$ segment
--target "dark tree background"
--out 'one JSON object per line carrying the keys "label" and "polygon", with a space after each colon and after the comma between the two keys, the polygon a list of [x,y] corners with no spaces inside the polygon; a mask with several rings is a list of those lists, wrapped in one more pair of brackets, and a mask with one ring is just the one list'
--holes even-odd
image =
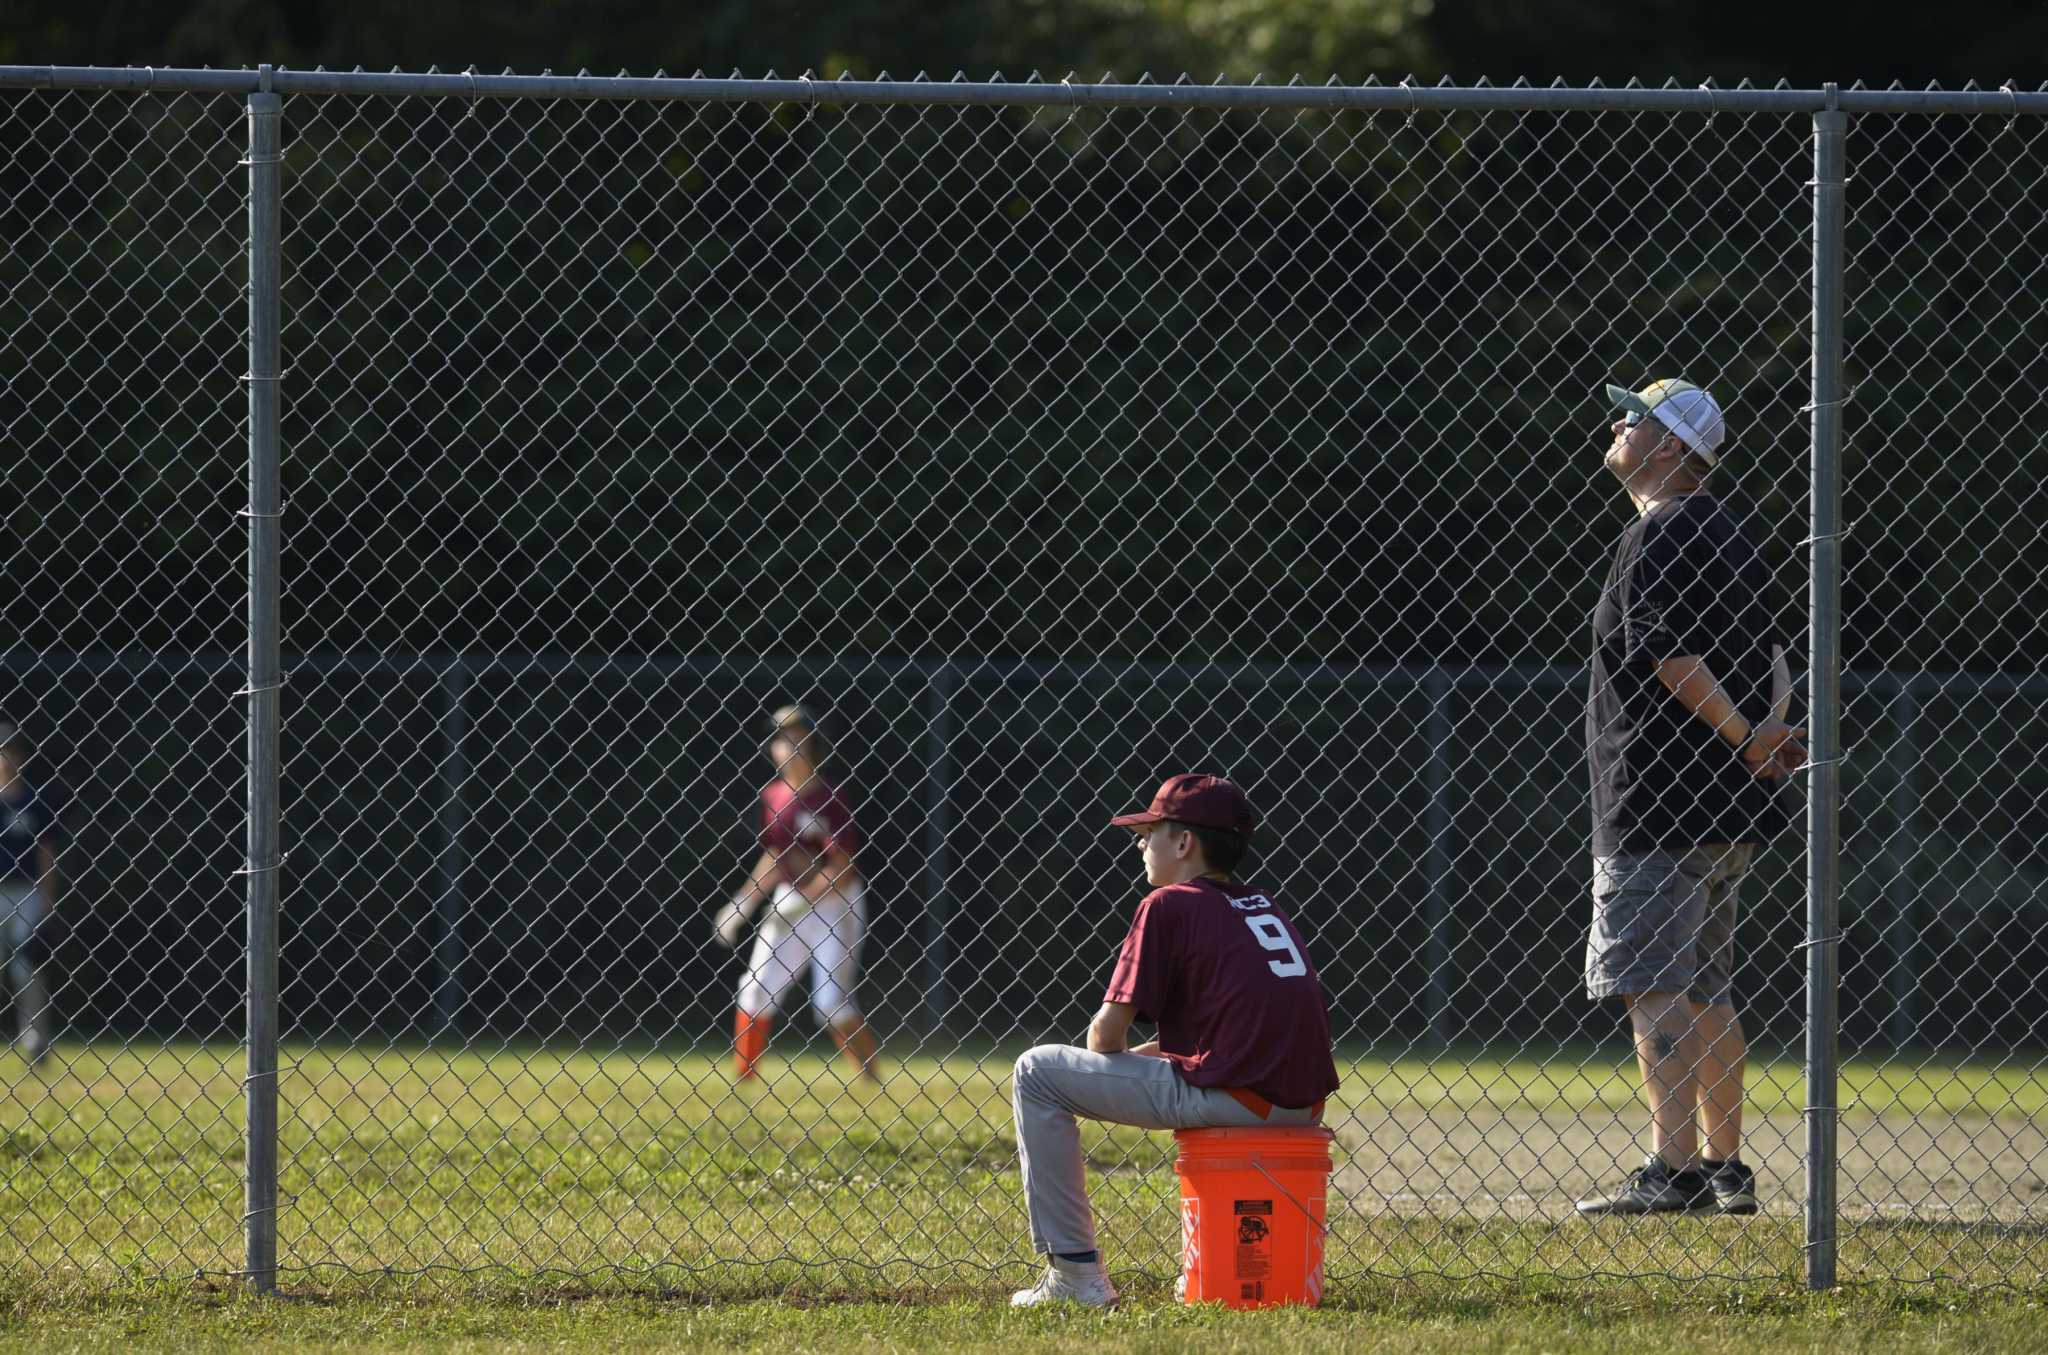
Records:
{"label": "dark tree background", "polygon": [[155,4],[132,0],[83,5],[56,0],[14,0],[0,16],[0,63],[79,64],[389,66],[612,72],[800,73],[989,74],[1173,75],[1344,78],[1567,79],[1793,82],[1997,82],[2016,75],[2029,88],[2045,76],[2048,12],[2003,0],[1862,5],[1852,19],[1839,9],[1745,1],[1716,5],[1656,0],[1620,7],[1597,0],[1250,0],[1159,0],[1142,6],[1103,0],[888,0],[841,4],[756,0],[673,5],[649,0],[574,0],[525,8],[483,4],[424,5],[395,0],[316,4],[253,0]]}

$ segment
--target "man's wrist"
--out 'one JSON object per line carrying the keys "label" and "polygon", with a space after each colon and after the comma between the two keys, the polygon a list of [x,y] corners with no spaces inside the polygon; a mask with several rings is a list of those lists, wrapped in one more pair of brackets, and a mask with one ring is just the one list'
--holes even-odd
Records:
{"label": "man's wrist", "polygon": [[[1760,742],[1757,737],[1763,728],[1762,723],[1751,727],[1749,735],[1737,748],[1738,757],[1744,764],[1753,768],[1762,766],[1772,761],[1773,747]],[[1751,757],[1751,749],[1757,750],[1759,756]]]}

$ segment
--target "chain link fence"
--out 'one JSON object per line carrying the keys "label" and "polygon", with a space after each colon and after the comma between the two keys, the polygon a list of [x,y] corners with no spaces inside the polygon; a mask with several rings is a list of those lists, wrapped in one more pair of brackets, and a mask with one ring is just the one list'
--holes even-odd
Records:
{"label": "chain link fence", "polygon": [[[2047,797],[2038,472],[2043,94],[886,84],[0,69],[0,285],[15,538],[7,716],[36,743],[24,774],[60,809],[58,921],[38,933],[60,1027],[49,1058],[0,1060],[8,1219],[31,1286],[201,1273],[334,1286],[420,1275],[465,1287],[654,1286],[705,1294],[982,1287],[1030,1268],[1006,1083],[1015,1054],[1086,1023],[1139,890],[1109,817],[1175,769],[1230,772],[1265,816],[1255,873],[1290,903],[1322,973],[1340,1046],[1328,1266],[1333,1293],[1389,1277],[1794,1280],[2041,1284]],[[1590,884],[1584,723],[1589,614],[1629,507],[1604,471],[1605,384],[1682,374],[1721,396],[1733,436],[1717,485],[1761,548],[1821,765],[1802,781],[1839,814],[1767,844],[1742,898],[1738,994],[1751,1045],[1745,1146],[1765,1207],[1754,1219],[1579,1220],[1572,1203],[1640,1161],[1648,1134],[1626,1027],[1580,983]],[[861,833],[867,899],[857,1001],[882,1043],[880,1088],[858,1080],[797,988],[755,1080],[732,1080],[733,1007],[745,960],[713,943],[710,918],[753,859],[767,711],[794,700],[819,714]],[[1165,1136],[1090,1129],[1091,1188],[1113,1270],[1164,1288],[1178,1266],[1179,1220]],[[1843,280],[1847,404],[1816,354],[1816,249]],[[1847,225],[1816,232],[1816,152],[1846,108]],[[260,337],[266,172],[278,195],[277,371],[265,371]],[[242,654],[276,601],[284,692]],[[249,138],[272,107],[282,164]],[[277,1002],[263,997],[271,898]]]}

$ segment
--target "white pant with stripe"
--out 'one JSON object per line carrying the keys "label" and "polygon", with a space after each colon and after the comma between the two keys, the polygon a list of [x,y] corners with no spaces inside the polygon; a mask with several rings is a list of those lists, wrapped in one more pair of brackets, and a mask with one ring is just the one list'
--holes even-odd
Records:
{"label": "white pant with stripe", "polygon": [[855,996],[865,924],[864,887],[837,890],[813,904],[787,884],[777,887],[767,915],[758,930],[746,977],[738,990],[738,1009],[755,1018],[772,1014],[782,1007],[807,968],[811,979],[811,1003],[821,1023],[836,1027],[861,1016]]}

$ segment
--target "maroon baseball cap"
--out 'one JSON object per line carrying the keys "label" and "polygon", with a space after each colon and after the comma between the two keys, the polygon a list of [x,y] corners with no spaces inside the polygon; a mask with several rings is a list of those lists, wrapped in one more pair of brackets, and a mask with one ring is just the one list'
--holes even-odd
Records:
{"label": "maroon baseball cap", "polygon": [[1245,793],[1229,779],[1205,774],[1178,774],[1164,781],[1147,810],[1114,817],[1111,825],[1130,828],[1167,821],[1234,832],[1249,838],[1256,827],[1256,819]]}

